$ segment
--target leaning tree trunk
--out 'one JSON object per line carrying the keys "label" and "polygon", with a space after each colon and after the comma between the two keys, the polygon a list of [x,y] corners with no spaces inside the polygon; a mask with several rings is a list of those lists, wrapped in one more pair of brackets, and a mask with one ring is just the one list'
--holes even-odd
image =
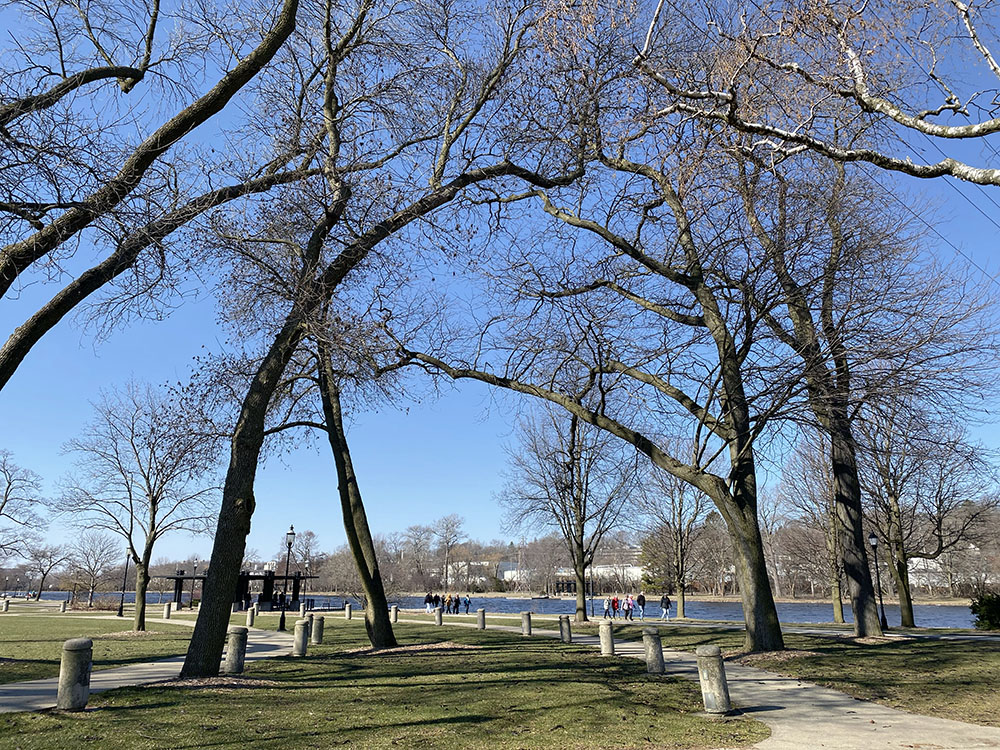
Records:
{"label": "leaning tree trunk", "polygon": [[861,503],[861,496],[855,446],[848,422],[845,418],[837,421],[830,429],[832,469],[836,512],[839,525],[839,537],[844,571],[847,581],[853,611],[855,635],[860,637],[882,635],[873,582],[867,558]]}
{"label": "leaning tree trunk", "polygon": [[266,410],[290,358],[304,335],[304,326],[291,314],[260,364],[243,403],[232,440],[230,463],[227,471],[209,568],[203,587],[201,606],[181,673],[182,678],[218,676],[224,644],[255,503],[253,489],[257,466],[264,437]]}
{"label": "leaning tree trunk", "polygon": [[904,556],[893,554],[889,567],[892,573],[898,595],[901,621],[901,627],[915,627],[913,607],[908,570],[908,562]]}
{"label": "leaning tree trunk", "polygon": [[325,347],[319,345],[319,383],[327,431],[337,470],[339,494],[347,539],[358,570],[367,603],[365,611],[365,625],[371,645],[375,648],[391,648],[397,646],[388,612],[388,605],[374,545],[352,462],[343,423],[339,392]]}
{"label": "leaning tree trunk", "polygon": [[146,609],[145,598],[150,578],[148,568],[148,559],[141,559],[135,562],[136,573],[135,582],[135,610],[133,627],[133,631],[138,632],[145,631],[145,617]]}
{"label": "leaning tree trunk", "polygon": [[743,609],[746,628],[745,648],[751,652],[784,650],[783,638],[770,585],[760,532],[755,511],[749,508],[740,509],[733,507],[728,515],[735,556],[737,576]]}

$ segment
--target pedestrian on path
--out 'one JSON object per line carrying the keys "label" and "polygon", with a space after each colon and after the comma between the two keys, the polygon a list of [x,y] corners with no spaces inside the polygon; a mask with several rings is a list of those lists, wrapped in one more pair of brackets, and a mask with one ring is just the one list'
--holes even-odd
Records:
{"label": "pedestrian on path", "polygon": [[610,596],[606,596],[603,603],[604,609],[604,618],[606,619],[610,617],[612,604],[612,600]]}
{"label": "pedestrian on path", "polygon": [[661,613],[660,620],[670,621],[670,613],[671,601],[668,595],[665,592],[661,597],[660,603],[661,609]]}
{"label": "pedestrian on path", "polygon": [[644,621],[645,609],[646,603],[646,599],[643,592],[641,592],[636,599],[635,602],[639,610],[640,621]]}

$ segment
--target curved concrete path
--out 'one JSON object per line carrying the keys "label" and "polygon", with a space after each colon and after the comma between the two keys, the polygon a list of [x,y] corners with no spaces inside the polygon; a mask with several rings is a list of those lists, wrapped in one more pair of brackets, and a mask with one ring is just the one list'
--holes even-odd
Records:
{"label": "curved concrete path", "polygon": [[[178,678],[185,656],[176,656],[167,659],[126,665],[110,669],[93,671],[91,675],[91,694],[121,687],[140,685]],[[50,678],[23,682],[0,684],[0,712],[33,711],[55,708],[59,678]],[[290,654],[294,636],[288,633],[249,628],[246,661]],[[194,627],[194,621],[155,619],[147,618],[146,623],[179,624]],[[104,619],[117,619],[112,616]]]}
{"label": "curved concrete path", "polygon": [[[810,750],[817,747],[826,750],[979,750],[983,748],[1000,748],[1000,729],[919,715],[856,699],[843,693],[799,680],[727,662],[725,666],[732,700],[743,712],[767,724],[771,730],[771,737],[753,747],[763,750]],[[696,660],[691,652],[664,650],[667,674],[698,680]],[[646,660],[642,642],[615,639],[616,655]],[[573,642],[600,648],[599,637],[573,634]],[[487,628],[521,633],[520,625],[491,625],[487,619]],[[533,628],[533,636],[559,638],[559,631]],[[445,622],[447,626],[475,627],[475,623]],[[427,625],[427,621],[399,620]]]}

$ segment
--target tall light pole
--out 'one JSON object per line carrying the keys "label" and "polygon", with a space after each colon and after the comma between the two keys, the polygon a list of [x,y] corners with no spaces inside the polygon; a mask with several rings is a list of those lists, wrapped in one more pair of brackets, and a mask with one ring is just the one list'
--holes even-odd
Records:
{"label": "tall light pole", "polygon": [[303,598],[308,602],[306,595],[308,587],[309,576],[310,568],[310,562],[307,558],[304,563],[305,573],[305,577],[303,581]]}
{"label": "tall light pole", "polygon": [[288,582],[289,566],[292,547],[295,537],[294,526],[290,525],[289,532],[286,533],[286,544],[287,548],[286,559],[286,568],[283,588],[284,602],[281,609],[278,630],[285,631],[286,621],[285,611],[288,607]]}
{"label": "tall light pole", "polygon": [[129,561],[130,559],[129,551],[127,550],[125,569],[124,572],[122,589],[119,606],[117,614],[117,617],[123,617],[125,590],[127,583]]}
{"label": "tall light pole", "polygon": [[877,583],[879,600],[881,611],[881,626],[883,630],[887,630],[888,626],[884,606],[877,553],[878,540],[876,534],[873,532],[869,534],[868,540],[873,552]]}

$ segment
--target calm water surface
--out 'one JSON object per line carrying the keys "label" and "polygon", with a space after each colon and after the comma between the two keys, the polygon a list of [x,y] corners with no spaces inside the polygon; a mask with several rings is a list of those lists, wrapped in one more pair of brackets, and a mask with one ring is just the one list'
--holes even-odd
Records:
{"label": "calm water surface", "polygon": [[[574,614],[576,601],[569,599],[540,599],[505,597],[478,598],[473,595],[470,613],[483,606],[488,612],[515,613],[528,610],[538,614]],[[914,604],[914,619],[918,627],[974,628],[974,619],[968,606]],[[829,623],[833,621],[832,605],[821,603],[780,602],[776,605],[779,617],[782,623]],[[700,601],[686,600],[686,616],[697,619],[741,622],[743,618],[741,603],[736,602]],[[341,608],[344,601],[343,597],[312,596],[316,608]],[[405,609],[423,609],[423,597],[400,597],[390,601]],[[885,608],[888,623],[891,628],[900,625],[899,605],[887,604]],[[147,593],[147,604],[153,604],[170,600],[172,593]],[[68,592],[46,591],[42,593],[42,600],[67,600]],[[597,615],[603,614],[603,598],[595,599],[592,606]],[[647,616],[656,618],[660,609],[651,602],[647,607]],[[844,613],[847,622],[853,622],[849,603],[845,602]],[[134,603],[134,593],[126,592],[125,603]],[[116,600],[120,595],[103,594]],[[676,602],[670,611],[676,615]],[[190,597],[186,591],[185,602]],[[357,608],[360,604],[352,600]]]}

